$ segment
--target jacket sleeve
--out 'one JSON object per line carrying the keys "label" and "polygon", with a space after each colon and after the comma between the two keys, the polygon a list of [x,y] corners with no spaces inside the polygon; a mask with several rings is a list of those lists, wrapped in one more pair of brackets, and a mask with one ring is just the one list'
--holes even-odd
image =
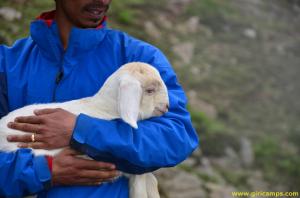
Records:
{"label": "jacket sleeve", "polygon": [[21,197],[25,195],[34,194],[42,190],[50,185],[50,180],[51,176],[48,167],[47,163],[46,158],[42,156],[34,157],[30,149],[20,149],[17,151],[8,153],[0,152],[0,175],[1,173],[0,182],[0,197]]}
{"label": "jacket sleeve", "polygon": [[155,66],[159,71],[168,89],[170,105],[169,112],[163,116],[139,121],[137,131],[121,120],[108,121],[90,117],[81,113],[78,117],[71,142],[71,144],[74,148],[82,151],[95,159],[115,163],[120,170],[128,173],[139,174],[152,171],[162,167],[167,167],[174,166],[187,158],[198,145],[198,138],[191,122],[190,116],[185,107],[187,102],[184,92],[178,83],[174,72],[164,55],[158,50],[154,50],[152,54],[151,49],[150,52],[143,55],[139,54],[136,56],[131,54],[128,62],[137,61],[147,62]]}
{"label": "jacket sleeve", "polygon": [[0,46],[0,118],[7,114],[8,112],[8,105],[7,92],[7,88],[6,77],[4,65],[4,52],[2,46]]}
{"label": "jacket sleeve", "polygon": [[[38,192],[49,186],[50,182],[51,176],[46,159],[42,156],[38,157],[34,157],[29,149],[21,149],[17,151],[8,153],[0,150],[0,197],[20,197]],[[8,113],[8,106],[7,93],[6,80],[4,60],[4,54],[2,46],[0,46],[0,118]]]}

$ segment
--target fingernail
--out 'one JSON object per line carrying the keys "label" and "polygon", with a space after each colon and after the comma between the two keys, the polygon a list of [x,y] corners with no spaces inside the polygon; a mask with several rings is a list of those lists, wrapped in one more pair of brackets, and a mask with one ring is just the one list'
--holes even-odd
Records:
{"label": "fingernail", "polygon": [[7,136],[7,141],[11,141],[12,140],[12,136]]}

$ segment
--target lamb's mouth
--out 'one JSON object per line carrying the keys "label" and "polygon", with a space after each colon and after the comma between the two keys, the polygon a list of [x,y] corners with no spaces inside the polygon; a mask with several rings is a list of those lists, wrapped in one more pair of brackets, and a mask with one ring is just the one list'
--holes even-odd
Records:
{"label": "lamb's mouth", "polygon": [[153,114],[156,116],[160,116],[164,114],[169,110],[165,109],[164,109],[156,107],[154,110]]}

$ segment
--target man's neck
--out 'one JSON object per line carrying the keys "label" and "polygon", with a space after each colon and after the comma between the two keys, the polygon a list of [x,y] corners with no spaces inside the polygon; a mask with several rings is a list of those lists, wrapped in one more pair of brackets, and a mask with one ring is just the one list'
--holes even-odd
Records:
{"label": "man's neck", "polygon": [[57,11],[56,14],[55,19],[58,25],[59,33],[60,37],[64,50],[66,50],[68,45],[69,38],[70,32],[72,28],[72,24],[66,19],[66,16],[60,16],[63,15],[62,12]]}

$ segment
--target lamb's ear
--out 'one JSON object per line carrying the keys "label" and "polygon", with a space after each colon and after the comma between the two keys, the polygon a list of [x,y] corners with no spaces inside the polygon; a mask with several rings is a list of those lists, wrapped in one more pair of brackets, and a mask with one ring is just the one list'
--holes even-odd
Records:
{"label": "lamb's ear", "polygon": [[120,79],[119,87],[118,104],[118,108],[120,116],[123,120],[134,128],[138,129],[137,123],[139,111],[141,97],[142,95],[142,90],[140,82],[131,76],[127,75],[126,76],[122,76]]}

